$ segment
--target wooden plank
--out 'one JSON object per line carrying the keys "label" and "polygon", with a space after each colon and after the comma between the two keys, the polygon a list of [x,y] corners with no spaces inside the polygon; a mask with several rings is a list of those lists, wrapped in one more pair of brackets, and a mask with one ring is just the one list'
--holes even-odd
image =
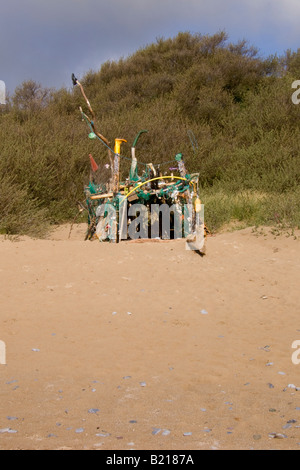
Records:
{"label": "wooden plank", "polygon": [[102,199],[106,198],[113,197],[113,193],[111,192],[112,193],[100,194],[95,194],[90,196],[90,199],[95,200]]}

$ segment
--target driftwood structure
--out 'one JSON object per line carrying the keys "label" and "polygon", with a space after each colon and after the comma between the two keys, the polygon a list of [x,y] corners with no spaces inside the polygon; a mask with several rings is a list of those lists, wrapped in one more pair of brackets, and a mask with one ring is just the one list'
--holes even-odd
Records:
{"label": "driftwood structure", "polygon": [[[101,241],[118,242],[129,239],[162,239],[185,238],[187,248],[203,253],[205,248],[205,237],[207,230],[204,224],[203,206],[200,201],[198,183],[199,173],[188,174],[181,152],[177,154],[173,160],[170,174],[162,174],[159,169],[160,165],[155,165],[151,163],[142,163],[143,169],[139,171],[140,166],[136,156],[136,147],[140,136],[148,131],[144,129],[138,132],[131,147],[131,158],[125,157],[121,154],[122,144],[128,142],[122,138],[115,138],[113,150],[108,140],[99,131],[95,123],[95,115],[81,83],[73,74],[72,79],[74,86],[78,86],[86,103],[90,117],[80,108],[81,116],[90,129],[89,138],[99,140],[108,150],[108,162],[99,166],[91,154],[89,155],[91,167],[90,180],[88,185],[84,188],[85,198],[85,207],[88,212],[88,224],[86,239],[97,239]],[[129,175],[124,180],[120,179],[120,163],[122,159],[130,160],[130,166]]]}

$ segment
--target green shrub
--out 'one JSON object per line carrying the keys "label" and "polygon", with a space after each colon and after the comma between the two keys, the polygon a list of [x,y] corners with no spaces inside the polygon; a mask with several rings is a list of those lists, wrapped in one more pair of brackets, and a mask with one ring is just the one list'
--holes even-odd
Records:
{"label": "green shrub", "polygon": [[[228,43],[227,35],[222,31],[212,36],[183,32],[172,38],[158,40],[124,59],[104,63],[98,71],[88,71],[80,80],[95,112],[97,128],[109,141],[112,149],[116,137],[126,138],[127,144],[122,145],[121,178],[126,178],[129,172],[130,148],[138,131],[145,128],[149,132],[142,136],[136,150],[140,174],[149,162],[159,164],[162,172],[170,172],[176,153],[183,153],[188,172],[199,172],[200,190],[208,224],[215,230],[235,219],[241,224],[282,224],[300,226],[299,184],[300,180],[300,146],[298,134],[299,108],[292,103],[292,82],[300,77],[299,52],[288,51],[283,57],[260,58],[255,48],[242,40],[236,44]],[[90,130],[81,119],[79,105],[89,114],[87,106],[77,86],[72,89],[48,90],[30,80],[20,85],[5,107],[0,108],[0,231],[8,233],[23,233],[40,229],[44,223],[57,223],[73,219],[77,212],[77,200],[83,200],[83,189],[89,178],[90,169],[89,154],[99,163],[108,163],[107,148],[99,142],[88,138]]]}

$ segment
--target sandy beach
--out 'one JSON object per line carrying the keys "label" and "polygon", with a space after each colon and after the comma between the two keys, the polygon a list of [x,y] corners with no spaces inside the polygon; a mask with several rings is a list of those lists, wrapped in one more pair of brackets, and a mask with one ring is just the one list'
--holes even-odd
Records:
{"label": "sandy beach", "polygon": [[0,364],[1,399],[0,404],[0,450],[26,449],[147,450],[300,449],[300,364],[295,363],[296,351],[291,345],[298,339],[300,349],[300,234],[274,236],[269,230],[255,231],[251,229],[221,233],[207,238],[205,257],[186,250],[184,240],[137,243],[128,241],[117,244],[84,241],[85,225],[78,224],[70,231],[70,225],[58,228],[47,239],[35,240],[25,237],[14,241],[0,238],[0,340],[5,344],[6,364]]}

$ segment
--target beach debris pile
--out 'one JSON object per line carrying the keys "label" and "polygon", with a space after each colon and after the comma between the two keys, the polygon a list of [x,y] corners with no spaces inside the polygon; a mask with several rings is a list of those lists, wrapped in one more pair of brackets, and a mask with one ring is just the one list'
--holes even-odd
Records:
{"label": "beach debris pile", "polygon": [[[205,238],[208,232],[204,222],[204,209],[199,196],[199,173],[188,174],[182,153],[177,153],[172,160],[158,164],[138,162],[136,155],[136,147],[141,135],[148,132],[145,128],[138,132],[131,146],[131,154],[130,158],[123,156],[121,152],[121,146],[128,141],[123,138],[114,138],[114,148],[112,149],[109,142],[98,130],[95,123],[95,114],[81,84],[73,73],[72,78],[73,85],[79,87],[89,110],[90,116],[79,107],[82,118],[89,127],[89,139],[97,140],[107,148],[108,159],[105,164],[98,164],[93,156],[89,154],[91,171],[88,185],[84,187],[85,201],[81,206],[81,210],[87,209],[88,213],[88,227],[85,239],[90,240],[96,239],[115,243],[129,239],[134,240],[143,239],[162,240],[184,238],[186,242],[186,249],[198,251],[202,255],[205,251]],[[130,167],[128,176],[122,180],[121,163],[126,162]],[[168,163],[168,174],[162,174],[161,165]]]}

